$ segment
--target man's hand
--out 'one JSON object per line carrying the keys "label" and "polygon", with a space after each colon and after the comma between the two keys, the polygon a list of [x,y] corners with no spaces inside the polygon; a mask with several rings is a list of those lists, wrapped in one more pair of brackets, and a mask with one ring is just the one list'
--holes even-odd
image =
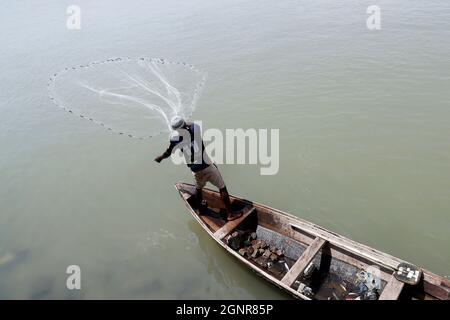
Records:
{"label": "man's hand", "polygon": [[163,160],[163,157],[161,156],[159,156],[154,159],[154,160],[159,163]]}

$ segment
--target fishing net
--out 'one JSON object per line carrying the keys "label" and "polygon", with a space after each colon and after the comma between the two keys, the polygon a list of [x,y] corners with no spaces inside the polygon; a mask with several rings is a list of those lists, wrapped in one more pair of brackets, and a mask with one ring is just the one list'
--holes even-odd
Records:
{"label": "fishing net", "polygon": [[70,113],[99,125],[110,131],[134,138],[143,139],[151,137],[170,130],[170,120],[175,114],[188,119],[194,111],[207,75],[190,64],[179,62],[172,62],[161,59],[139,58],[115,58],[65,69],[53,75],[48,85],[51,100],[58,106]]}

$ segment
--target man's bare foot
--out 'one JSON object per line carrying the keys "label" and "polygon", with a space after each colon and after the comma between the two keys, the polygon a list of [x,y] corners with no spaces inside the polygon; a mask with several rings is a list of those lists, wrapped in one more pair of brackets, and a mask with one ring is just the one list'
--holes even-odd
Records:
{"label": "man's bare foot", "polygon": [[199,215],[206,215],[204,214],[208,213],[208,205],[206,201],[204,200],[202,200],[198,208],[198,211]]}
{"label": "man's bare foot", "polygon": [[241,211],[237,212],[229,212],[227,217],[227,221],[230,221],[235,220],[241,217],[242,217],[243,213],[244,212]]}

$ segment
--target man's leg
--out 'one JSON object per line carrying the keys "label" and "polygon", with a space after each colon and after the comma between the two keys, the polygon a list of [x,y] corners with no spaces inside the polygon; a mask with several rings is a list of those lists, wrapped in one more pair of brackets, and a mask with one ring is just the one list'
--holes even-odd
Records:
{"label": "man's leg", "polygon": [[200,205],[202,201],[203,197],[202,196],[202,189],[200,188],[196,188],[196,200],[198,205]]}
{"label": "man's leg", "polygon": [[224,187],[219,190],[221,198],[224,203],[226,209],[229,214],[232,210],[231,209],[231,203],[228,192],[226,187]]}
{"label": "man's leg", "polygon": [[199,211],[200,214],[203,214],[205,211],[206,207],[206,203],[204,201],[203,203],[202,190],[201,188],[196,188],[196,199],[197,207]]}
{"label": "man's leg", "polygon": [[227,214],[227,220],[229,221],[234,220],[242,216],[242,211],[234,212],[231,207],[231,203],[229,195],[226,187],[224,187],[219,190],[222,201],[223,201],[226,208]]}
{"label": "man's leg", "polygon": [[193,173],[195,182],[196,191],[195,198],[199,214],[203,214],[205,211],[206,207],[206,203],[204,203],[202,193],[202,188],[206,185],[205,178],[202,172]]}
{"label": "man's leg", "polygon": [[212,164],[207,170],[206,179],[208,181],[219,189],[221,198],[225,206],[227,214],[227,220],[230,221],[238,218],[242,216],[242,212],[233,212],[229,195],[226,186],[220,173],[216,165]]}

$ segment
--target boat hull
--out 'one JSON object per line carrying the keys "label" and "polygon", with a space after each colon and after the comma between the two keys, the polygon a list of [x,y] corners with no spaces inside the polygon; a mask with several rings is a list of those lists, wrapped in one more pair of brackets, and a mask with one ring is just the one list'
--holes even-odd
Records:
{"label": "boat hull", "polygon": [[[421,268],[422,278],[418,286],[405,285],[394,279],[393,275],[398,265],[408,263],[400,259],[344,237],[298,217],[276,209],[231,195],[232,205],[238,209],[248,208],[248,215],[240,221],[228,223],[220,218],[220,211],[224,209],[218,192],[207,189],[203,189],[203,197],[208,203],[207,213],[200,216],[195,201],[195,188],[192,184],[178,183],[175,186],[192,216],[213,239],[226,251],[261,277],[299,299],[307,300],[314,299],[326,299],[327,295],[338,298],[333,292],[324,290],[322,284],[317,293],[313,296],[305,294],[300,288],[298,279],[302,276],[305,268],[312,264],[317,266],[319,276],[336,279],[340,278],[341,283],[350,284],[361,270],[370,270],[379,277],[378,290],[381,299],[396,299],[400,298],[423,299],[441,299],[448,300],[450,295],[450,282],[446,279]],[[253,231],[262,239],[273,246],[281,247],[285,251],[286,269],[285,273],[274,273],[254,261],[256,260],[245,256],[229,246],[227,239],[233,231],[243,232],[243,229]],[[326,284],[335,287],[339,285],[331,282]],[[323,269],[324,263],[327,271],[320,275]]]}

